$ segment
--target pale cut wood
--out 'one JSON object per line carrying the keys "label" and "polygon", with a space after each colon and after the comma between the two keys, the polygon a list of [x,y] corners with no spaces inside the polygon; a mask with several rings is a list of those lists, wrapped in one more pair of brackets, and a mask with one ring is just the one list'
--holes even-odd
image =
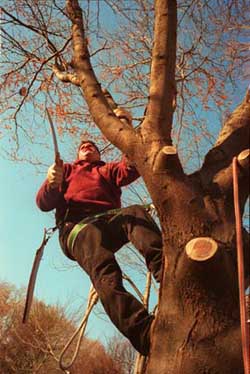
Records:
{"label": "pale cut wood", "polygon": [[187,243],[185,248],[187,256],[191,259],[195,261],[205,261],[213,257],[217,251],[218,247],[218,245],[215,240],[209,237],[199,237],[193,239]]}
{"label": "pale cut wood", "polygon": [[161,149],[161,153],[162,152],[167,155],[173,155],[177,154],[177,150],[176,149],[174,146],[165,146]]}
{"label": "pale cut wood", "polygon": [[249,167],[250,163],[249,165],[250,157],[250,149],[246,149],[244,150],[238,155],[237,160],[239,164],[244,170],[249,172]]}
{"label": "pale cut wood", "polygon": [[248,158],[249,158],[250,153],[250,149],[246,149],[244,150],[239,154],[237,158],[239,162]]}
{"label": "pale cut wood", "polygon": [[154,165],[153,170],[154,172],[161,171],[165,169],[167,170],[168,168],[168,162],[169,160],[177,155],[177,151],[175,147],[173,146],[164,146],[160,151],[157,156]]}

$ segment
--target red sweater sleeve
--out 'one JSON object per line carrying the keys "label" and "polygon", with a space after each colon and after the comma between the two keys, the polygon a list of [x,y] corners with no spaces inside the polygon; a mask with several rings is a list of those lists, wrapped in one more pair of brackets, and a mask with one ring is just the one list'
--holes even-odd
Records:
{"label": "red sweater sleeve", "polygon": [[139,173],[138,172],[135,167],[128,164],[128,160],[126,156],[123,156],[122,160],[119,162],[113,162],[109,163],[110,170],[111,174],[111,177],[115,185],[119,187],[125,186],[131,183],[140,177]]}
{"label": "red sweater sleeve", "polygon": [[46,179],[40,188],[37,194],[36,199],[37,206],[43,211],[50,211],[58,207],[63,198],[63,193],[58,189],[60,188],[53,188],[55,189],[50,188],[47,182],[47,180]]}

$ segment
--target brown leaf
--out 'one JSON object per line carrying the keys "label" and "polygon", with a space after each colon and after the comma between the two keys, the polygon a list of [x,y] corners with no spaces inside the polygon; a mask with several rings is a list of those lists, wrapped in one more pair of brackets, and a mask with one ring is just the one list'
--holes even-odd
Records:
{"label": "brown leaf", "polygon": [[22,96],[26,96],[27,92],[27,88],[26,87],[22,87],[19,91],[19,94]]}

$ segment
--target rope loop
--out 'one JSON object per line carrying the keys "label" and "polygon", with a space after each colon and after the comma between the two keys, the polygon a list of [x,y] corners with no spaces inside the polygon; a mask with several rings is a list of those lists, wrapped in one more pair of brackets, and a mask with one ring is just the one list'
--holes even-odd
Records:
{"label": "rope loop", "polygon": [[[60,369],[67,373],[68,372],[67,370],[72,366],[74,362],[77,357],[79,351],[82,338],[86,328],[89,316],[95,304],[97,303],[99,298],[97,293],[93,286],[92,285],[89,292],[88,303],[87,308],[83,318],[78,328],[77,329],[73,334],[61,352],[59,359],[59,365]],[[71,359],[67,364],[63,362],[64,358],[65,355],[71,345],[77,336],[78,336],[75,350]]]}

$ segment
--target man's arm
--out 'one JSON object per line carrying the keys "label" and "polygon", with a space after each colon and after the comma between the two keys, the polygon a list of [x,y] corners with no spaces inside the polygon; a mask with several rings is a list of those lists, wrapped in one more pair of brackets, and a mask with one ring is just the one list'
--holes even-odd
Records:
{"label": "man's arm", "polygon": [[[124,154],[123,157],[121,161],[116,163],[110,163],[111,168],[111,172],[112,178],[115,184],[119,187],[121,187],[127,185],[131,183],[140,177],[140,176],[135,167],[130,161],[128,157]],[[117,107],[114,111],[114,112],[119,119],[123,122],[130,125],[132,128],[132,116],[130,112],[121,107]]]}
{"label": "man's arm", "polygon": [[63,163],[60,163],[60,165],[54,164],[49,167],[47,174],[47,178],[42,185],[39,190],[36,197],[36,202],[39,208],[43,211],[49,211],[54,209],[58,207],[63,198],[62,185],[63,181],[64,169]]}
{"label": "man's arm", "polygon": [[131,165],[126,155],[125,157],[125,154],[120,162],[113,162],[109,163],[110,173],[111,171],[111,177],[115,185],[119,187],[125,186],[131,183],[140,177],[139,173],[138,172],[135,167]]}

